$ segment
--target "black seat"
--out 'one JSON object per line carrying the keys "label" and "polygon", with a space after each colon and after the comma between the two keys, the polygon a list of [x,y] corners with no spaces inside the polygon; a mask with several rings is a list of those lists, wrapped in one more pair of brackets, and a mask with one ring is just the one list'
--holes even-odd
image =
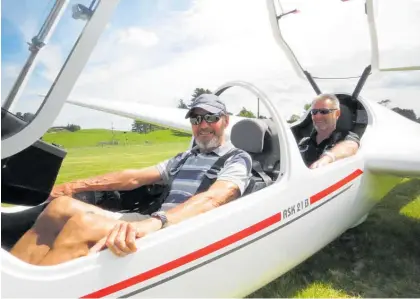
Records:
{"label": "black seat", "polygon": [[[35,206],[45,201],[48,197],[55,181],[62,163],[67,153],[65,150],[54,145],[45,142],[39,139],[35,143],[23,150],[9,157],[2,159],[1,181],[2,183],[2,202],[11,204]],[[1,133],[3,139],[21,130],[27,124],[15,115],[3,109],[2,110],[2,124]]]}
{"label": "black seat", "polygon": [[272,121],[268,119],[250,119],[242,119],[232,127],[231,134],[231,140],[234,146],[243,150],[244,150],[250,154],[253,160],[252,175],[251,181],[244,195],[257,191],[273,183],[277,178],[279,174],[280,164],[280,149],[277,134]]}

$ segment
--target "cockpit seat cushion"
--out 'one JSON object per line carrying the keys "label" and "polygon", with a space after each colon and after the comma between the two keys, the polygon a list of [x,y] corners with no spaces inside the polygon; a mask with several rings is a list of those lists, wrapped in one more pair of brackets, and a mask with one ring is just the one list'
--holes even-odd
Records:
{"label": "cockpit seat cushion", "polygon": [[340,116],[337,121],[336,128],[337,131],[347,132],[352,130],[354,126],[353,115],[349,107],[345,105],[341,104],[340,107]]}
{"label": "cockpit seat cushion", "polygon": [[231,140],[235,147],[239,148],[248,152],[256,154],[262,152],[264,148],[264,142],[265,134],[268,129],[267,123],[261,121],[256,119],[243,119],[238,122],[232,127],[231,134]]}

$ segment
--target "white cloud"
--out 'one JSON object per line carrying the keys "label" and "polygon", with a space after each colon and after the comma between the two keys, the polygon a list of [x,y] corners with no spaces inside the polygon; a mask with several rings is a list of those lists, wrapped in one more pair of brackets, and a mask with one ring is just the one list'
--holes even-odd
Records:
{"label": "white cloud", "polygon": [[125,45],[126,46],[135,46],[150,47],[155,45],[158,43],[159,39],[155,33],[139,28],[132,27],[124,30],[120,30],[118,34],[118,42]]}
{"label": "white cloud", "polygon": [[2,67],[2,77],[5,78],[9,79],[10,78],[14,78],[18,76],[21,68],[17,65],[13,64],[7,64]]}
{"label": "white cloud", "polygon": [[[89,64],[78,81],[71,96],[104,98],[121,101],[136,101],[161,105],[175,106],[180,98],[188,101],[195,87],[214,89],[228,81],[235,80],[249,81],[264,91],[278,106],[281,113],[286,116],[301,112],[303,105],[311,100],[314,94],[308,83],[297,79],[279,47],[274,43],[264,0],[196,0],[188,11],[176,11],[150,26],[131,26],[123,29],[110,26],[109,31],[104,34],[92,56]],[[301,13],[283,19],[288,40],[298,56],[315,76],[360,75],[370,59],[368,31],[363,8],[364,0],[343,3],[338,1],[288,1],[284,7],[299,8]],[[378,101],[390,97],[398,106],[400,93],[391,91],[405,88],[404,98],[419,98],[420,87],[413,83],[419,72],[414,72],[409,75],[404,74],[380,76],[369,81],[363,93],[378,97]],[[84,127],[110,126],[110,115],[66,105],[55,123],[79,123]],[[242,106],[249,107],[256,113],[256,100],[236,88],[225,95],[230,111],[237,112]],[[351,80],[347,82],[337,81],[330,82],[320,81],[319,86],[325,91],[331,90],[351,92],[357,81]],[[393,61],[410,55],[395,54],[395,50],[401,50],[395,46],[385,48]],[[415,42],[407,43],[412,53],[409,62],[413,61],[420,49]],[[44,62],[52,69],[60,57],[54,52],[51,58]],[[411,22],[411,26],[419,25],[420,14],[413,12],[417,19]],[[398,24],[405,16],[394,16],[392,24]],[[413,102],[411,107],[420,113],[420,105]],[[131,121],[118,118],[118,123],[129,125]]]}
{"label": "white cloud", "polygon": [[58,74],[60,69],[64,62],[62,50],[60,46],[56,44],[51,44],[46,45],[39,53],[39,57],[38,58],[39,64],[42,68],[41,73],[42,78],[43,77],[52,83],[55,79]]}

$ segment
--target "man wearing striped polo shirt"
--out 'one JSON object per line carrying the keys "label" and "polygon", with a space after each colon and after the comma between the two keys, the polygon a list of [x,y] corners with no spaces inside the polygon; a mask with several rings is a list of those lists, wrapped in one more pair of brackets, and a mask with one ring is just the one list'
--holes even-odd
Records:
{"label": "man wearing striped polo shirt", "polygon": [[[98,251],[106,247],[120,257],[136,251],[135,239],[165,227],[216,208],[237,198],[243,194],[250,180],[252,164],[251,157],[244,151],[235,148],[230,141],[225,140],[225,129],[229,124],[229,117],[224,103],[214,94],[203,94],[196,99],[185,117],[190,119],[196,147],[154,166],[138,170],[127,170],[108,174],[89,179],[75,181],[56,186],[51,193],[52,201],[41,214],[34,225],[12,248],[11,253],[29,263],[41,265],[57,264]],[[150,216],[137,213],[124,214],[107,211],[72,198],[74,194],[87,191],[132,190],[144,185],[154,184],[159,182],[168,183],[171,187],[159,211]],[[206,190],[197,193],[198,188],[213,165],[220,157],[230,154],[216,177],[216,181]]]}
{"label": "man wearing striped polo shirt", "polygon": [[[162,210],[168,210],[189,199],[194,195],[202,180],[207,170],[222,156],[236,148],[233,145],[230,141],[225,141],[224,131],[229,123],[229,116],[227,113],[225,105],[217,96],[210,94],[203,94],[197,98],[192,106],[186,115],[191,121],[193,134],[197,145],[195,149],[195,153],[191,155],[191,151],[184,152],[176,157],[156,165],[161,177],[165,183],[168,183],[171,176],[175,176],[168,196],[162,206]],[[227,196],[232,197],[237,197],[243,193],[249,181],[252,164],[251,158],[246,152],[239,150],[237,153],[227,160],[223,168],[218,175],[216,183],[211,189],[214,190],[217,188]],[[177,168],[178,163],[187,155],[189,156],[182,167]],[[224,203],[223,196],[217,196],[220,201],[219,205]]]}

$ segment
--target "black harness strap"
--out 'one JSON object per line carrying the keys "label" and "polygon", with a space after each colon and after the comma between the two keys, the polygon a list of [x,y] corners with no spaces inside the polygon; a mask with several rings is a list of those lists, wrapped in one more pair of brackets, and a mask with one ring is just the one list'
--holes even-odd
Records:
{"label": "black harness strap", "polygon": [[[215,182],[226,161],[231,157],[236,154],[240,152],[240,150],[235,148],[224,155],[220,157],[204,175],[202,181],[197,190],[195,194],[197,194],[208,190],[211,185]],[[147,210],[147,214],[159,209],[169,194],[174,180],[178,172],[177,171],[174,175],[170,176],[169,181],[164,190],[158,201],[154,203],[152,208]],[[257,161],[252,161],[252,169],[261,177],[267,187],[273,183],[271,178],[263,171],[261,164]],[[198,153],[198,147],[196,147],[191,150],[191,152],[187,155],[172,168],[180,169],[189,157]]]}
{"label": "black harness strap", "polygon": [[[174,175],[170,175],[168,183],[164,187],[163,191],[157,200],[153,201],[148,208],[144,211],[143,210],[143,214],[149,214],[149,215],[156,211],[160,209],[163,203],[168,196],[171,189],[172,188],[172,184],[178,172],[177,171]],[[198,153],[198,146],[194,146],[188,154],[183,157],[177,164],[172,166],[171,169],[179,169],[186,161],[189,157]],[[184,153],[180,153],[177,155],[181,155]]]}
{"label": "black harness strap", "polygon": [[226,154],[220,157],[205,174],[201,183],[196,192],[196,194],[203,192],[208,190],[208,189],[214,182],[217,178],[218,175],[220,171],[223,167],[225,163],[229,158],[238,153],[239,153],[239,149],[235,148]]}

